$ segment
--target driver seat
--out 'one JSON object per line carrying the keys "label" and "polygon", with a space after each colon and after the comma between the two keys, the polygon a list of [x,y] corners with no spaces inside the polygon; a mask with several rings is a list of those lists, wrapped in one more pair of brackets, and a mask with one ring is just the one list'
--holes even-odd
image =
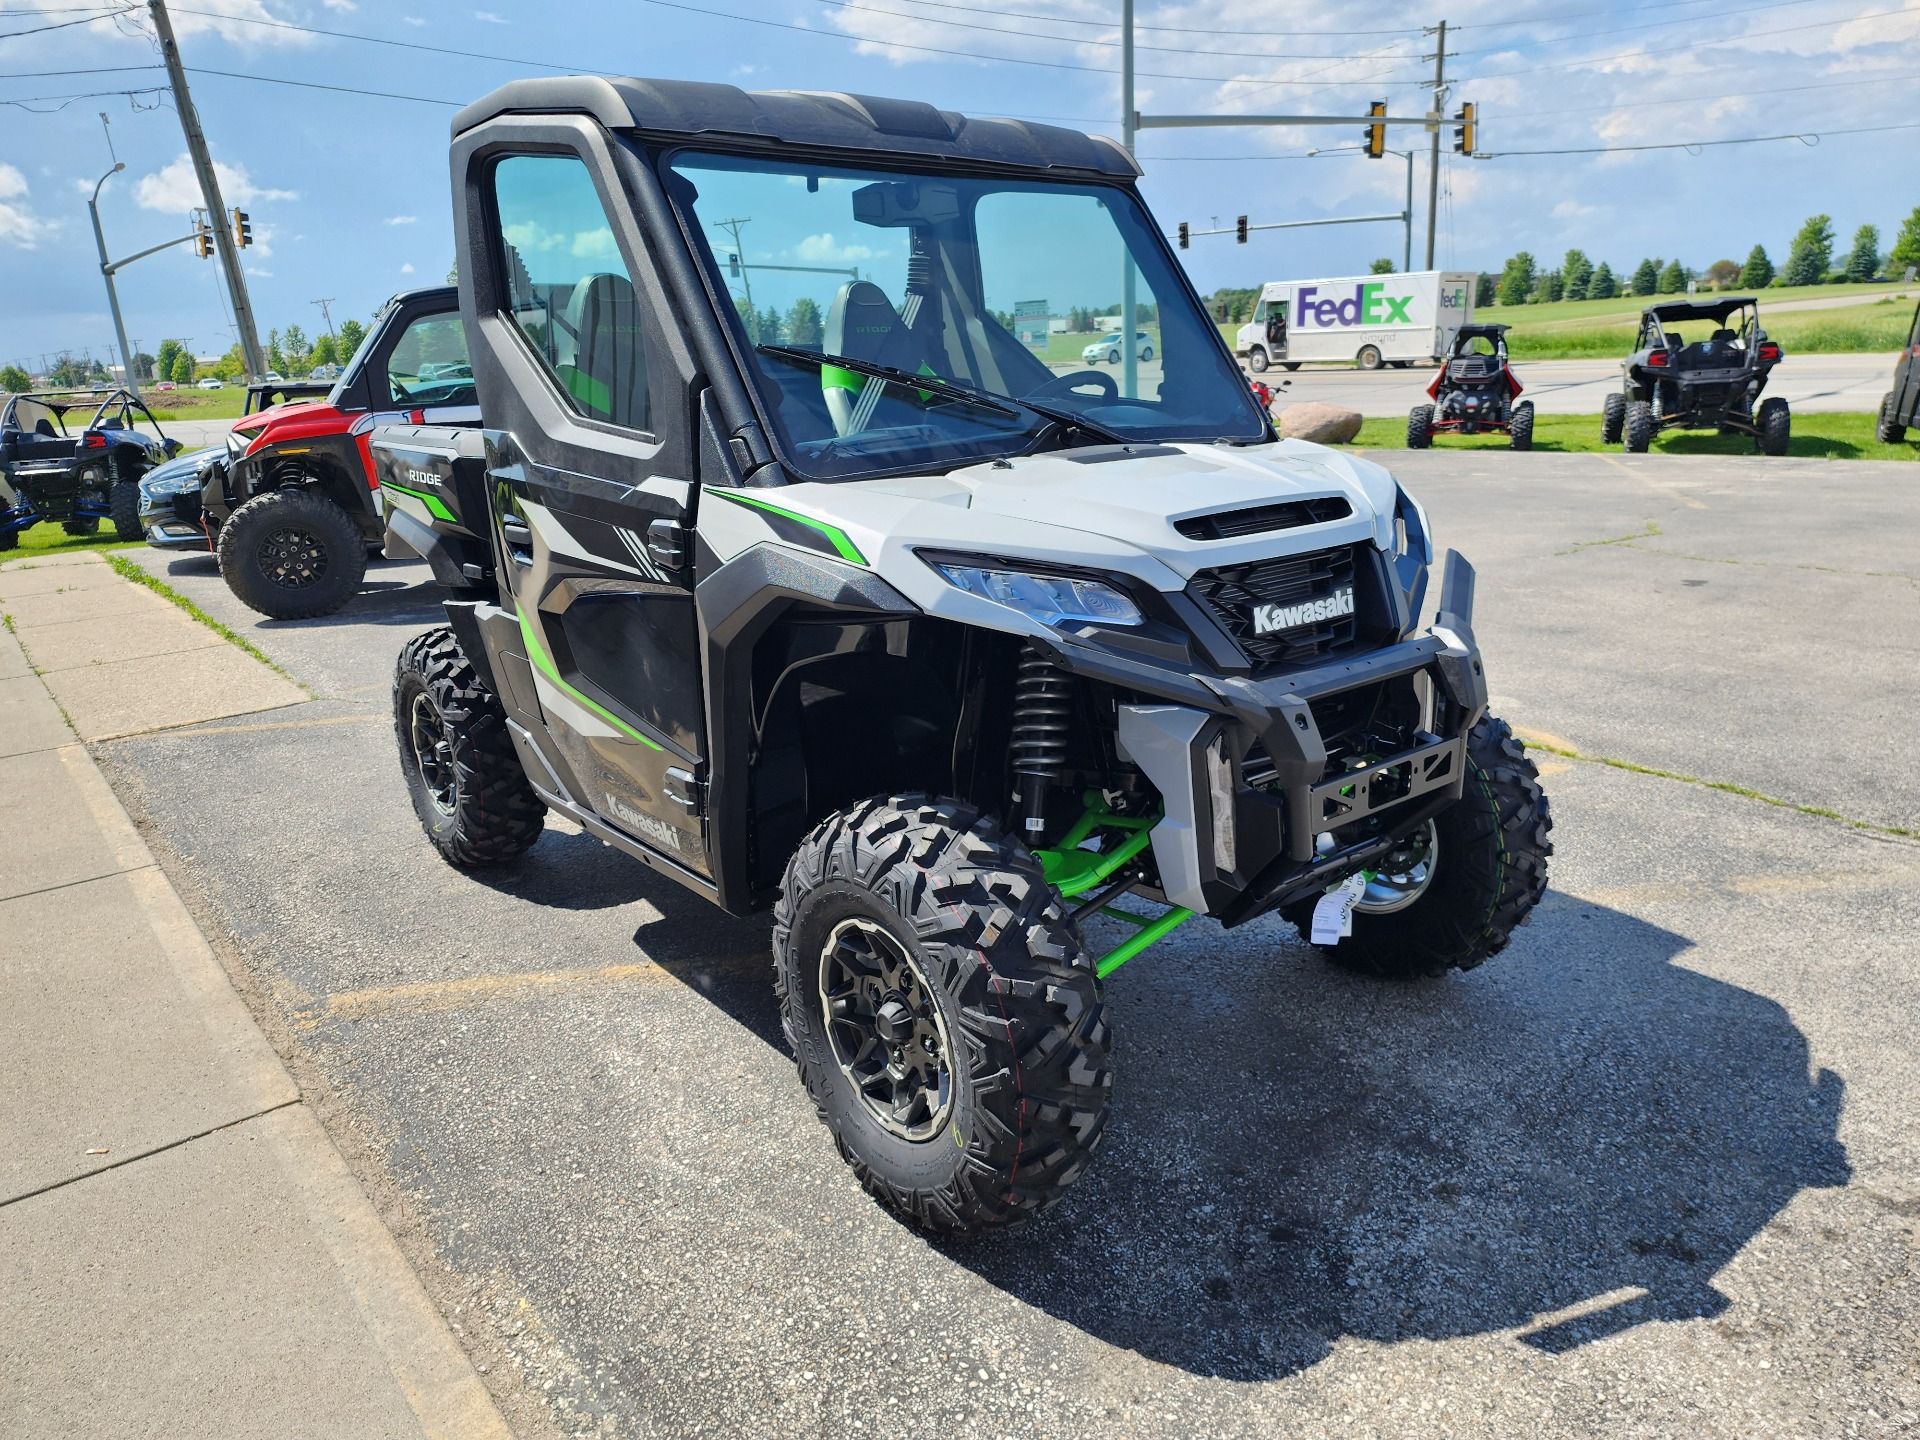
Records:
{"label": "driver seat", "polygon": [[[920,340],[906,325],[884,292],[871,281],[857,280],[842,284],[831,304],[825,321],[823,347],[826,352],[918,373],[935,374]],[[820,369],[823,396],[837,435],[846,436],[867,428],[874,408],[889,385],[829,364]]]}
{"label": "driver seat", "polygon": [[626,275],[602,272],[583,277],[573,288],[568,300],[563,328],[573,341],[572,362],[555,364],[557,375],[570,397],[591,417],[634,428],[647,429],[649,411],[645,343],[637,296]]}

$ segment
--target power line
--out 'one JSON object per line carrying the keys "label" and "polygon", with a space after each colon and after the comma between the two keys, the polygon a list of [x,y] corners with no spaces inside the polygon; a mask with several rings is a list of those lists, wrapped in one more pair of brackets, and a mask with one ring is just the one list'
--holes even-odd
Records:
{"label": "power line", "polygon": [[273,77],[194,66],[184,67],[189,74],[214,76],[268,84],[354,95],[373,98],[382,98],[423,103],[450,108],[460,108],[469,102],[461,100],[446,100],[397,92],[382,91],[277,77]]}
{"label": "power line", "polygon": [[1569,20],[1624,13],[1634,13],[1652,9],[1665,10],[1692,5],[1715,3],[1715,0],[1649,0],[1649,2],[1629,6],[1569,11],[1545,14],[1537,14],[1519,18],[1465,23],[1451,27],[1460,30],[1477,30],[1551,24]]}
{"label": "power line", "polygon": [[1920,122],[1899,124],[1711,140],[1654,143],[1650,144],[1481,152],[1475,158],[1499,158],[1523,156],[1558,156],[1590,154],[1639,152],[1678,149],[1693,151],[1706,148],[1786,141],[1797,141],[1810,147],[1819,145],[1824,138],[1920,129]]}
{"label": "power line", "polygon": [[[1788,8],[1827,2],[1827,0],[1768,0],[1768,3],[1739,6],[1729,9],[1649,22],[1639,25],[1617,26],[1521,41],[1474,50],[1454,52],[1459,57],[1507,53],[1576,41],[1581,39],[1615,35],[1678,25],[1691,25],[1722,18],[1781,8]],[[1742,38],[1729,35],[1728,40]]]}
{"label": "power line", "polygon": [[133,6],[121,6],[107,9],[95,7],[97,12],[84,18],[63,21],[16,31],[0,32],[0,40],[16,38],[90,24],[102,19],[108,19],[133,12]]}
{"label": "power line", "polygon": [[[136,90],[115,90],[0,99],[0,105],[21,108],[37,114],[54,114],[73,101],[83,99],[124,97],[132,101],[141,98],[165,93],[165,85]],[[35,110],[31,107],[42,104],[51,105],[49,109]],[[144,107],[150,109],[159,107]]]}
{"label": "power line", "polygon": [[[1157,32],[1250,37],[1269,37],[1292,38],[1298,36],[1338,37],[1419,34],[1419,27],[1402,27],[1397,29],[1349,30],[1255,30],[1236,27],[1232,28],[1162,25],[1136,21],[1134,29]],[[925,7],[1040,21],[1044,23],[1112,29],[1112,21],[1083,19],[954,3],[949,0],[902,0],[907,3]],[[1672,3],[1707,3],[1707,0],[1672,0]],[[821,3],[837,3],[837,0],[821,0]]]}
{"label": "power line", "polygon": [[164,68],[157,64],[143,65],[113,66],[57,70],[39,70],[12,72],[0,72],[0,79],[25,78],[42,78],[119,73],[156,70]]}

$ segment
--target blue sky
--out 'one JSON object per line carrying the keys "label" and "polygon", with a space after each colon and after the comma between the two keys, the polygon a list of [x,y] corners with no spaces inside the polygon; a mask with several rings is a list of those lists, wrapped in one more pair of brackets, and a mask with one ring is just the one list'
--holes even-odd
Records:
{"label": "blue sky", "polygon": [[[1031,116],[1117,134],[1117,0],[487,0],[178,0],[173,18],[188,66],[234,73],[194,76],[196,102],[227,180],[227,200],[251,211],[261,244],[246,253],[260,326],[321,327],[314,298],[332,297],[334,317],[366,316],[395,289],[442,279],[452,259],[445,141],[451,107],[261,82],[260,76],[465,102],[504,80],[542,71],[501,59],[453,58],[257,23],[268,20],[535,61],[772,88],[836,89],[911,96],[963,111]],[[1299,0],[1139,0],[1139,108],[1158,113],[1344,113],[1388,97],[1396,111],[1422,107],[1433,42],[1419,31],[1444,14],[1452,26],[1449,105],[1479,103],[1484,151],[1670,143],[1913,122],[1920,0],[1649,0],[1326,7]],[[98,112],[108,113],[114,152],[129,167],[103,190],[102,217],[115,256],[182,233],[196,197],[176,118],[160,97],[84,94],[162,85],[157,69],[51,75],[155,63],[143,10],[33,35],[21,32],[87,16],[83,0],[0,0],[0,103],[0,154],[0,362],[112,342],[84,199],[110,160]],[[1696,269],[1764,242],[1777,261],[1807,214],[1831,213],[1843,245],[1861,222],[1880,226],[1883,249],[1920,196],[1914,130],[1704,150],[1461,160],[1444,140],[1438,257],[1442,267],[1493,268],[1520,247],[1551,263],[1574,245],[1618,267],[1676,255]],[[1357,141],[1355,129],[1151,130],[1139,139],[1147,199],[1164,223],[1296,219],[1399,210],[1406,176],[1401,160],[1303,154]],[[1185,259],[1200,287],[1351,272],[1402,247],[1397,223],[1197,240]],[[119,277],[130,336],[150,352],[164,335],[190,337],[201,354],[231,344],[213,265],[181,248],[132,266]],[[1425,159],[1416,171],[1418,225],[1425,226]]]}

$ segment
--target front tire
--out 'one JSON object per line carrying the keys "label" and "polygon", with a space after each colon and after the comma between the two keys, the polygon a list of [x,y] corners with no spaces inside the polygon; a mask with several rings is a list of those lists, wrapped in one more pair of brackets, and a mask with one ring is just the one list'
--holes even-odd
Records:
{"label": "front tire", "polygon": [[1515,408],[1510,418],[1510,444],[1513,451],[1528,451],[1532,448],[1535,411],[1532,402],[1520,402]]}
{"label": "front tire", "polygon": [[[1466,787],[1461,799],[1435,817],[1430,877],[1414,901],[1384,914],[1355,911],[1352,936],[1322,950],[1333,964],[1364,974],[1394,980],[1438,977],[1453,969],[1470,970],[1502,950],[1545,893],[1552,849],[1550,808],[1533,763],[1506,723],[1489,715],[1478,723],[1468,737]],[[1310,935],[1312,905],[1289,908],[1288,917]]]}
{"label": "front tire", "polygon": [[1154,351],[1150,346],[1144,348],[1140,353],[1139,358],[1142,363],[1150,362],[1154,356]]}
{"label": "front tire", "polygon": [[113,482],[110,492],[110,511],[117,538],[123,541],[136,541],[144,538],[144,528],[139,519],[140,493],[137,479],[118,479]]}
{"label": "front tire", "polygon": [[416,813],[430,841],[448,863],[462,869],[486,868],[514,861],[543,834],[545,806],[528,782],[508,732],[504,710],[464,656],[451,630],[443,628],[419,634],[402,648],[396,667],[393,694],[396,733],[402,771]]}
{"label": "front tire", "polygon": [[100,523],[98,517],[85,517],[87,518],[70,519],[62,522],[62,532],[71,537],[85,537],[97,534]]}
{"label": "front tire", "polygon": [[1093,962],[1032,852],[978,810],[962,801],[910,795],[867,800],[820,823],[789,861],[774,915],[775,982],[783,1023],[803,1083],[847,1164],[870,1194],[919,1228],[960,1235],[1019,1223],[1051,1206],[1081,1176],[1103,1135],[1111,1087],[1109,1029]]}
{"label": "front tire", "polygon": [[1781,397],[1771,397],[1762,401],[1755,420],[1759,432],[1759,447],[1763,454],[1772,457],[1785,456],[1788,452],[1791,435],[1791,417],[1788,402]]}
{"label": "front tire", "polygon": [[1248,367],[1251,372],[1256,374],[1265,373],[1268,369],[1270,364],[1268,353],[1263,347],[1256,345],[1250,349],[1248,356]]}
{"label": "front tire", "polygon": [[1648,451],[1654,432],[1654,419],[1650,402],[1637,400],[1628,403],[1626,407],[1623,428],[1624,449],[1629,453],[1644,453]]}
{"label": "front tire", "polygon": [[1906,435],[1906,426],[1898,422],[1896,415],[1897,396],[1890,390],[1884,395],[1878,410],[1876,425],[1876,438],[1881,444],[1896,445],[1904,442]]}
{"label": "front tire", "polygon": [[367,548],[358,525],[342,508],[317,493],[295,487],[267,492],[240,505],[220,528],[216,548],[221,572],[235,596],[252,609],[274,619],[299,619],[329,614],[341,608],[357,592],[367,568]]}
{"label": "front tire", "polygon": [[1602,434],[1603,444],[1618,444],[1622,437],[1626,405],[1626,397],[1616,391],[1603,397]]}
{"label": "front tire", "polygon": [[1432,437],[1431,431],[1434,409],[1431,405],[1415,406],[1410,412],[1407,424],[1406,439],[1407,449],[1424,450],[1430,448]]}

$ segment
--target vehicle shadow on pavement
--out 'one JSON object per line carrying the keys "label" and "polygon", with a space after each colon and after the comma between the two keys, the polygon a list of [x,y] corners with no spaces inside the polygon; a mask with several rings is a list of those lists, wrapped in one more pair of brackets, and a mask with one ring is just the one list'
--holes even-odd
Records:
{"label": "vehicle shadow on pavement", "polygon": [[[374,560],[370,563],[367,576],[353,598],[337,612],[329,615],[282,621],[247,613],[252,623],[264,629],[321,629],[356,624],[417,625],[444,623],[443,605],[450,592],[431,580],[419,580],[417,575],[381,579],[381,569],[408,570],[418,562]],[[218,559],[206,552],[188,552],[170,558],[166,569],[170,576],[219,577]]]}
{"label": "vehicle shadow on pavement", "polygon": [[1087,1178],[1042,1221],[1009,1235],[937,1249],[1025,1302],[1106,1342],[1197,1374],[1237,1380],[1272,1379],[1317,1364],[1344,1335],[1383,1343],[1519,1329],[1524,1343],[1555,1354],[1649,1321],[1714,1316],[1727,1307],[1712,1277],[1804,1188],[1844,1185],[1851,1171],[1836,1135],[1844,1085],[1831,1070],[1810,1074],[1808,1042],[1774,1001],[1673,963],[1690,941],[1621,912],[1550,894],[1513,948],[1476,975],[1388,989],[1279,952],[1266,976],[1221,975],[1165,970],[1115,981],[1117,1090],[1111,1128]]}

